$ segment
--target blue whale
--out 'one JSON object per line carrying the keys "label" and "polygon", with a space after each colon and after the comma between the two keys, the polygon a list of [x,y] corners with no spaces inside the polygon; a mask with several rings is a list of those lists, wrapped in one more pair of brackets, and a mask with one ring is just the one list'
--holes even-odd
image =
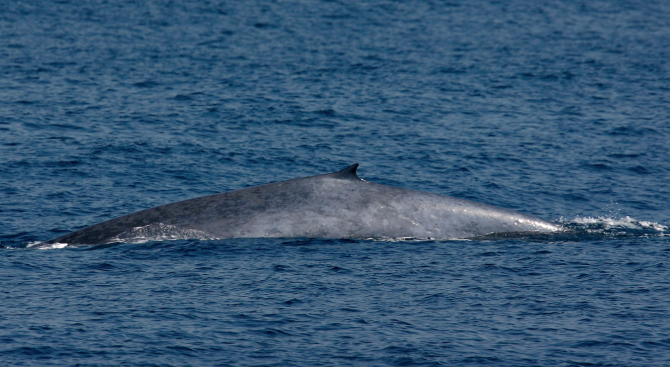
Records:
{"label": "blue whale", "polygon": [[39,244],[38,248],[53,245],[91,245],[118,242],[132,242],[140,240],[175,239],[279,238],[284,237],[386,239],[461,239],[493,234],[525,232],[555,232],[563,230],[561,226],[532,216],[501,208],[457,198],[372,183],[359,178],[356,173],[357,163],[338,172],[284,181],[187,200],[148,209],[99,223]]}

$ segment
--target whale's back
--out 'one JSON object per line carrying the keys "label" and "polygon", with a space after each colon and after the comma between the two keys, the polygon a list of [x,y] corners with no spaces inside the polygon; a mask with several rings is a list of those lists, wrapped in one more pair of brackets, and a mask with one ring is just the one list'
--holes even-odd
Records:
{"label": "whale's back", "polygon": [[557,231],[559,227],[541,219],[505,209],[456,198],[372,183],[360,179],[355,173],[357,164],[342,171],[329,174],[296,179],[182,201],[145,210],[97,224],[52,240],[45,243],[96,244],[127,240],[135,237],[163,231],[168,232],[174,237],[194,238],[310,237],[315,238],[405,238],[448,239],[465,238],[497,233],[534,231],[545,232]]}

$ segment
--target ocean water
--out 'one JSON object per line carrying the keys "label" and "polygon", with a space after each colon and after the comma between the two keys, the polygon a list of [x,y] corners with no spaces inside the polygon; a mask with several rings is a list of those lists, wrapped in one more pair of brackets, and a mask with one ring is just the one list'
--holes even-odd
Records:
{"label": "ocean water", "polygon": [[[666,1],[195,1],[42,1],[0,2],[0,364],[4,366],[409,366],[670,366],[670,4]],[[165,203],[277,181],[335,171],[360,162],[359,175],[368,181],[453,196],[508,208],[560,223],[573,230],[568,234],[452,241],[400,241],[297,239],[171,240],[148,238],[146,242],[40,250],[28,246],[108,219]]]}

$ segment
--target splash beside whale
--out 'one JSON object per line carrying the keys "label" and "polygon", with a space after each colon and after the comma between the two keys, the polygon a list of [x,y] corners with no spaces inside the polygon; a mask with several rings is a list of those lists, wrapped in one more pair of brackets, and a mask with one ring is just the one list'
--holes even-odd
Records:
{"label": "splash beside whale", "polygon": [[36,245],[42,247],[57,244],[66,244],[70,246],[128,242],[138,238],[161,239],[211,239],[275,237],[401,239],[405,238],[424,239],[460,239],[500,233],[533,232],[547,233],[561,231],[561,226],[538,218],[502,208],[446,196],[372,183],[359,178],[356,173],[358,163],[337,172],[279,182],[177,202],[141,211],[96,224]]}

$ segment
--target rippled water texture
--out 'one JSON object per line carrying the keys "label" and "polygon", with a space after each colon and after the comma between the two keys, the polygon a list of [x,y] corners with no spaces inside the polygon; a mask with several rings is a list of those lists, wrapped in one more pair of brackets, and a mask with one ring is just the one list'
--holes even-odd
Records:
{"label": "rippled water texture", "polygon": [[[491,1],[343,2],[333,1],[231,2],[175,0],[138,2],[94,1],[0,2],[0,364],[13,366],[418,365],[573,366],[665,366],[670,364],[670,184],[670,4],[666,1]],[[359,176],[373,182],[459,197],[515,210],[566,225],[574,232],[552,236],[492,237],[472,241],[228,240],[159,240],[75,249],[34,250],[28,245],[131,212],[184,199],[340,169],[360,162]]]}

